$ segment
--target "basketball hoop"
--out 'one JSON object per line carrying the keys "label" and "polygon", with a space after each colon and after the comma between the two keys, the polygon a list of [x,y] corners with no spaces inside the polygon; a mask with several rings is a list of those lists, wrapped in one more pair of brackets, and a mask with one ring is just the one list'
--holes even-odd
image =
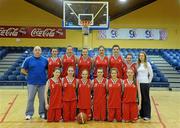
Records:
{"label": "basketball hoop", "polygon": [[82,27],[82,33],[85,35],[89,35],[89,26],[91,25],[91,21],[87,20],[81,20],[80,23]]}
{"label": "basketball hoop", "polygon": [[83,29],[88,35],[88,33],[86,30],[90,30],[91,33],[91,30],[108,29],[109,27],[109,2],[106,1],[106,2],[98,0],[99,1],[89,1],[91,0],[81,1],[82,0],[77,1],[71,0],[73,1],[64,0],[63,3],[63,23],[62,21],[63,28],[74,29]]}

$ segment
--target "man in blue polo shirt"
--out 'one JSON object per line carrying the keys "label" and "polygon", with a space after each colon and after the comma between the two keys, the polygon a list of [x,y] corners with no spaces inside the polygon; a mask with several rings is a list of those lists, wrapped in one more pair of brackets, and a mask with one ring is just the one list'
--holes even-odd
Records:
{"label": "man in blue polo shirt", "polygon": [[35,46],[33,50],[33,56],[31,56],[25,59],[24,63],[23,61],[21,72],[26,75],[27,75],[27,83],[28,95],[28,99],[26,111],[26,120],[30,120],[32,117],[34,113],[34,100],[37,92],[38,92],[39,104],[39,112],[40,118],[44,119],[45,118],[44,99],[44,95],[45,85],[47,80],[47,76],[46,71],[48,63],[47,59],[42,56],[41,55],[42,51],[40,47],[39,46]]}

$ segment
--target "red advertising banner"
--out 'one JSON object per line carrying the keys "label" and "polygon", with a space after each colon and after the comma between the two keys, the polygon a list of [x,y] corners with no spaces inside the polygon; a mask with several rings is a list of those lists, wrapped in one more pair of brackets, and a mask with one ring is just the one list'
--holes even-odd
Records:
{"label": "red advertising banner", "polygon": [[50,38],[65,39],[66,37],[66,30],[62,28],[58,27],[33,27],[17,26],[0,26],[0,38]]}

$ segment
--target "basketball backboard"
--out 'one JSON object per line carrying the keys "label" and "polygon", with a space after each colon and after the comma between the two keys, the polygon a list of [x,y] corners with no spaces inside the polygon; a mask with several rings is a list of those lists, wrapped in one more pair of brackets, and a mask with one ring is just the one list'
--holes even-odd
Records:
{"label": "basketball backboard", "polygon": [[109,27],[109,15],[108,2],[102,2],[96,1],[98,2],[86,1],[64,1],[63,8],[63,25],[62,23],[63,28],[70,29],[81,29],[85,26],[85,22],[89,23],[88,24],[88,28],[91,29],[108,29]]}

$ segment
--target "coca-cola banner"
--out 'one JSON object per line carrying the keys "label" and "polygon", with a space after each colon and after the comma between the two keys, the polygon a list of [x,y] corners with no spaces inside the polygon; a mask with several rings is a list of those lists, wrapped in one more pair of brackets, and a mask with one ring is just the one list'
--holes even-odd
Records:
{"label": "coca-cola banner", "polygon": [[0,38],[52,38],[65,39],[66,37],[66,30],[62,28],[58,27],[33,27],[17,26],[0,26]]}

